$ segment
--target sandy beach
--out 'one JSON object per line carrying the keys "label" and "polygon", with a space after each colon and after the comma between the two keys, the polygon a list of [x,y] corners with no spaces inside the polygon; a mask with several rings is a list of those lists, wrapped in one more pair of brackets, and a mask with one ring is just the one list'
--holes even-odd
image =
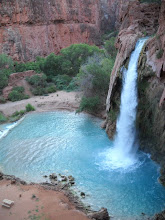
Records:
{"label": "sandy beach", "polygon": [[28,220],[32,219],[45,220],[88,220],[84,213],[77,211],[75,207],[64,194],[65,193],[51,190],[45,190],[42,186],[38,185],[23,185],[19,183],[11,184],[12,181],[2,180],[0,182],[0,200],[2,203],[3,199],[8,199],[14,201],[14,205],[10,209],[0,206],[0,220]]}
{"label": "sandy beach", "polygon": [[29,103],[33,106],[34,106],[37,112],[50,111],[61,110],[65,110],[74,111],[77,109],[78,109],[81,97],[81,93],[79,92],[72,92],[58,91],[58,92],[50,94],[47,96],[35,96],[28,99],[23,100],[14,102],[8,102],[4,104],[0,104],[0,112],[2,112],[6,115],[4,116],[11,116],[14,112],[19,111],[25,109],[25,106]]}

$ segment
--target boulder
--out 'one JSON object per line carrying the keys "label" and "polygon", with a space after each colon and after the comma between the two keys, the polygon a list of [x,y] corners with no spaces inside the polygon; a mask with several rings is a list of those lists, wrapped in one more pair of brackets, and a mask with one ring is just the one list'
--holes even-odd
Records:
{"label": "boulder", "polygon": [[93,212],[87,215],[90,219],[101,220],[109,220],[110,218],[108,212],[106,208],[101,208],[100,211],[96,212]]}

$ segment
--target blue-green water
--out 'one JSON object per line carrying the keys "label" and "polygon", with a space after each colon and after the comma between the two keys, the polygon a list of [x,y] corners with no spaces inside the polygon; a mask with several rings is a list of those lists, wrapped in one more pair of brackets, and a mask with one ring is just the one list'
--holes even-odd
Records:
{"label": "blue-green water", "polygon": [[138,162],[130,168],[125,169],[113,169],[109,166],[105,156],[106,150],[113,147],[113,142],[109,140],[104,130],[100,128],[101,120],[85,114],[75,115],[75,113],[63,112],[56,112],[52,113],[40,113],[27,115],[23,121],[16,127],[10,131],[8,135],[0,140],[0,168],[7,174],[12,174],[25,180],[38,182],[43,181],[43,175],[54,172],[75,176],[77,189],[86,192],[87,196],[84,201],[91,205],[96,209],[103,207],[107,207],[110,214],[116,217],[116,219],[142,219],[141,212],[151,215],[165,208],[165,189],[158,183],[157,179],[159,175],[159,167],[154,162],[150,160],[148,156],[140,152],[137,154]]}

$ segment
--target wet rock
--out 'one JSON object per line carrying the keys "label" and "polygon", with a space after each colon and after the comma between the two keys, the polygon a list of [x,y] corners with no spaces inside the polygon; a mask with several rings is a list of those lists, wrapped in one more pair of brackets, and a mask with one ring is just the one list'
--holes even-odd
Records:
{"label": "wet rock", "polygon": [[55,180],[57,180],[57,175],[55,173],[51,173],[53,174],[49,175],[49,178]]}
{"label": "wet rock", "polygon": [[70,175],[69,177],[68,175],[68,180],[71,182],[75,181],[75,178],[74,177]]}
{"label": "wet rock", "polygon": [[85,198],[85,194],[86,193],[82,192],[80,193],[81,197]]}
{"label": "wet rock", "polygon": [[106,120],[101,124],[101,128],[104,129],[106,128],[107,121]]}
{"label": "wet rock", "polygon": [[67,177],[65,176],[60,176],[62,177],[61,181],[64,182],[68,181],[67,180]]}
{"label": "wet rock", "polygon": [[165,220],[165,211],[164,211],[160,213],[155,215],[153,219],[154,220]]}
{"label": "wet rock", "polygon": [[3,180],[3,173],[0,172],[0,180]]}
{"label": "wet rock", "polygon": [[12,181],[11,179],[11,184],[14,184],[12,185],[16,184],[16,180],[14,178]]}
{"label": "wet rock", "polygon": [[74,185],[75,185],[75,181],[70,181],[71,186]]}
{"label": "wet rock", "polygon": [[90,219],[101,220],[109,220],[110,218],[108,212],[106,208],[101,208],[101,210],[97,212],[93,212],[87,215]]}

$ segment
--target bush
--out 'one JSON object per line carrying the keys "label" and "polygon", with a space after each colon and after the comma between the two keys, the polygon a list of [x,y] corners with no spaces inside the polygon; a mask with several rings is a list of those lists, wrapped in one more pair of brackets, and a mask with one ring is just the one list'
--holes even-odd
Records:
{"label": "bush", "polygon": [[20,63],[16,62],[14,64],[15,68],[14,69],[15,72],[22,72],[30,70],[33,70],[38,73],[41,73],[42,72],[41,68],[42,70],[42,66],[45,60],[45,58],[39,57],[37,57],[35,62]]}
{"label": "bush", "polygon": [[97,46],[91,46],[87,44],[74,44],[70,46],[61,50],[61,54],[62,54],[65,60],[67,60],[68,64],[68,71],[65,73],[72,76],[76,76],[79,71],[80,68],[82,64],[84,64],[89,56],[91,56],[95,53],[104,53],[104,51],[99,49]]}
{"label": "bush", "polygon": [[24,88],[22,87],[14,87],[12,91],[9,93],[8,98],[10,101],[14,102],[15,101],[19,101],[24,99],[28,99],[30,97],[22,92],[24,92]]}
{"label": "bush", "polygon": [[34,75],[30,77],[27,77],[26,79],[29,84],[35,87],[39,87],[38,86],[42,87],[46,87],[47,85],[47,80],[46,82],[47,78],[45,74],[41,74],[43,75]]}
{"label": "bush", "polygon": [[37,96],[41,96],[42,95],[47,94],[47,92],[46,88],[38,87],[37,88],[33,88],[32,91],[33,95]]}
{"label": "bush", "polygon": [[161,59],[163,55],[164,51],[163,49],[160,49],[157,54],[157,56],[156,54],[157,59]]}
{"label": "bush", "polygon": [[26,112],[35,111],[35,109],[31,104],[27,104],[26,107]]}
{"label": "bush", "polygon": [[159,3],[160,5],[161,1],[162,0],[140,0],[140,3]]}
{"label": "bush", "polygon": [[0,123],[3,123],[7,121],[7,119],[0,111]]}
{"label": "bush", "polygon": [[4,68],[11,69],[13,68],[13,61],[11,57],[9,57],[5,54],[0,54],[0,69],[6,69]]}
{"label": "bush", "polygon": [[59,75],[53,78],[53,82],[55,83],[57,89],[60,90],[66,90],[68,85],[69,85],[70,81],[71,83],[72,78],[65,74],[63,75]]}
{"label": "bush", "polygon": [[94,96],[96,97],[83,97],[80,104],[79,109],[78,108],[77,112],[81,112],[85,110],[86,111],[90,112],[91,113],[96,113],[98,111],[100,103],[100,100],[98,96]]}
{"label": "bush", "polygon": [[52,93],[56,92],[56,88],[55,85],[50,85],[50,86],[46,88],[47,93]]}
{"label": "bush", "polygon": [[111,58],[115,60],[117,53],[117,51],[115,47],[115,40],[116,38],[115,37],[111,37],[109,41],[108,39],[105,43],[105,48],[108,53],[109,54]]}
{"label": "bush", "polygon": [[43,72],[47,75],[49,81],[51,81],[51,79],[52,77],[57,75],[59,74],[63,74],[61,67],[62,62],[63,58],[59,55],[60,56],[53,54],[55,53],[51,53],[46,59],[41,68]]}
{"label": "bush", "polygon": [[25,89],[23,88],[25,87],[15,87],[14,86],[13,91],[17,91],[19,93],[23,93]]}
{"label": "bush", "polygon": [[114,62],[111,60],[97,54],[93,55],[95,56],[89,58],[87,63],[85,64],[81,67],[79,75],[78,75],[80,86],[86,96],[94,96],[98,95],[99,96],[106,96],[109,86],[110,74],[112,70]]}
{"label": "bush", "polygon": [[0,70],[0,91],[2,91],[2,89],[8,85],[8,78],[6,74],[5,74],[3,70]]}
{"label": "bush", "polygon": [[2,104],[6,103],[6,99],[5,101],[4,97],[0,96],[0,103]]}

